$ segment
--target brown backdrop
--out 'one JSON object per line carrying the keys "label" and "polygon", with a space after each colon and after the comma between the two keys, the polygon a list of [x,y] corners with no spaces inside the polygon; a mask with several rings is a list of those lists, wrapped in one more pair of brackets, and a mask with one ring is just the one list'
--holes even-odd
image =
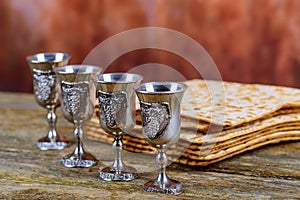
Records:
{"label": "brown backdrop", "polygon": [[[294,0],[194,0],[152,0],[48,0],[0,0],[0,22],[1,26],[0,37],[0,91],[13,91],[28,92],[32,91],[32,78],[24,57],[31,54],[46,51],[63,51],[72,55],[72,63],[81,63],[88,53],[97,45],[104,40],[113,35],[129,29],[147,26],[157,26],[177,30],[191,37],[200,43],[209,53],[217,65],[223,80],[250,83],[259,83],[300,87],[300,0]],[[126,71],[135,66],[151,62],[162,63],[173,67],[180,71],[187,79],[199,77],[193,70],[189,63],[173,54],[158,50],[148,50],[135,51],[122,56],[110,65],[107,71]]]}

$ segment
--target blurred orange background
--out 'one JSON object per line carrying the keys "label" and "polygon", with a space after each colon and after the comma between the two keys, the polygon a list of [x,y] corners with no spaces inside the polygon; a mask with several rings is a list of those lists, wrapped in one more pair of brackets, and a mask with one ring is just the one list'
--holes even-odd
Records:
{"label": "blurred orange background", "polygon": [[[90,51],[104,40],[120,32],[134,28],[152,26],[168,28],[184,33],[198,42],[206,49],[216,64],[224,81],[231,81],[249,83],[256,83],[300,87],[300,0],[183,0],[54,0],[0,0],[0,22],[1,26],[0,37],[0,91],[32,92],[32,77],[24,57],[35,53],[56,51],[69,53],[72,57],[71,63],[81,63]],[[145,49],[128,53],[122,56],[110,65],[106,72],[127,71],[136,66],[151,62],[160,63],[171,66],[179,71],[188,79],[199,78],[188,62],[171,53],[158,50]]]}

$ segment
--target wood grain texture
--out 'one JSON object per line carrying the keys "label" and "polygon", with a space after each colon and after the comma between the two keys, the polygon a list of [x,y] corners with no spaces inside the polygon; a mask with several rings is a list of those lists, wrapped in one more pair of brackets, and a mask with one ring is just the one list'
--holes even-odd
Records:
{"label": "wood grain texture", "polygon": [[[86,147],[101,161],[97,166],[87,169],[71,169],[63,167],[60,163],[62,156],[72,151],[72,147],[61,151],[41,151],[35,148],[35,140],[47,133],[47,124],[45,118],[46,111],[36,105],[32,96],[27,94],[0,93],[0,120],[1,124],[0,139],[0,199],[142,199],[165,199],[169,198],[178,199],[299,199],[300,183],[300,142],[293,142],[276,144],[257,149],[214,164],[207,167],[189,167],[178,164],[169,164],[168,169],[169,176],[182,182],[184,186],[184,192],[178,196],[170,196],[159,194],[142,192],[142,186],[148,180],[155,177],[156,171],[155,156],[134,153],[124,152],[125,162],[137,168],[139,177],[135,180],[130,182],[106,182],[98,179],[98,168],[109,165],[113,159],[110,145],[94,141],[85,140]],[[72,134],[73,126],[66,121],[58,110],[58,131],[63,135],[73,138]]]}

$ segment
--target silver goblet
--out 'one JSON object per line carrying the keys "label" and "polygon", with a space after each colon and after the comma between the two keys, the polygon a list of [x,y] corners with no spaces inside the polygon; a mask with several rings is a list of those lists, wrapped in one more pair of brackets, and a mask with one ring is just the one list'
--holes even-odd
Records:
{"label": "silver goblet", "polygon": [[74,149],[73,153],[65,156],[61,161],[62,165],[66,167],[89,167],[94,165],[97,163],[97,159],[90,153],[84,147],[82,139],[83,135],[83,131],[82,127],[83,123],[89,120],[93,116],[94,112],[96,97],[95,86],[91,80],[91,76],[97,74],[101,72],[101,68],[95,66],[83,65],[68,65],[57,68],[54,70],[57,76],[61,92],[61,96],[62,112],[65,118],[69,121],[75,125],[74,133],[76,140],[76,145]]}
{"label": "silver goblet", "polygon": [[93,78],[96,84],[99,103],[100,113],[99,121],[102,128],[114,137],[114,141],[112,145],[114,153],[114,163],[109,167],[100,169],[100,178],[109,181],[128,181],[133,180],[136,173],[136,171],[133,167],[127,166],[123,163],[122,156],[122,138],[124,134],[131,132],[135,124],[135,100],[136,96],[134,91],[140,83],[142,79],[142,76],[136,74],[122,73],[112,73],[110,74],[101,74]]}
{"label": "silver goblet", "polygon": [[55,113],[55,109],[59,106],[58,93],[57,91],[56,76],[52,69],[60,66],[68,64],[70,57],[68,54],[62,53],[39,53],[31,56],[27,56],[26,59],[31,69],[33,76],[33,86],[35,99],[39,105],[47,109],[48,110],[47,119],[49,126],[49,130],[47,136],[40,138],[36,144],[37,147],[42,150],[56,150],[63,149],[70,145],[70,140],[66,137],[57,135],[56,127],[57,117]]}
{"label": "silver goblet", "polygon": [[180,194],[182,191],[182,184],[175,180],[169,179],[166,173],[166,168],[168,160],[165,152],[168,146],[175,144],[178,140],[180,135],[180,106],[182,97],[187,86],[183,84],[172,82],[153,82],[142,84],[136,91],[138,97],[140,102],[142,121],[142,132],[145,139],[151,146],[157,148],[158,153],[156,160],[159,166],[159,172],[156,179],[148,182],[143,186],[143,190],[147,192],[153,192],[173,194]]}

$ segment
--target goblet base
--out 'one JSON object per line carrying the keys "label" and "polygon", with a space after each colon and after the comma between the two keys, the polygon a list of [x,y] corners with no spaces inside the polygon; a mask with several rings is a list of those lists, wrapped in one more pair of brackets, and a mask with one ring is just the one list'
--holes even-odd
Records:
{"label": "goblet base", "polygon": [[110,167],[106,167],[100,170],[100,177],[102,180],[109,181],[129,181],[133,180],[136,176],[136,174],[137,172],[135,168],[128,166],[127,166],[122,169],[124,170],[116,170]]}
{"label": "goblet base", "polygon": [[143,187],[143,191],[148,192],[162,193],[166,194],[170,194],[177,195],[182,193],[182,184],[179,182],[178,181],[169,179],[168,184],[161,184],[156,182],[156,180],[148,181],[150,182],[145,183]]}
{"label": "goblet base", "polygon": [[61,150],[65,148],[70,146],[71,143],[68,138],[63,136],[59,136],[55,138],[50,138],[46,136],[46,137],[39,139],[37,143],[36,142],[36,147],[40,149],[41,150]]}
{"label": "goblet base", "polygon": [[93,155],[89,153],[85,153],[85,154],[78,155],[74,154],[70,154],[62,158],[61,163],[63,166],[71,168],[79,167],[83,168],[90,167],[96,165],[98,161]]}

